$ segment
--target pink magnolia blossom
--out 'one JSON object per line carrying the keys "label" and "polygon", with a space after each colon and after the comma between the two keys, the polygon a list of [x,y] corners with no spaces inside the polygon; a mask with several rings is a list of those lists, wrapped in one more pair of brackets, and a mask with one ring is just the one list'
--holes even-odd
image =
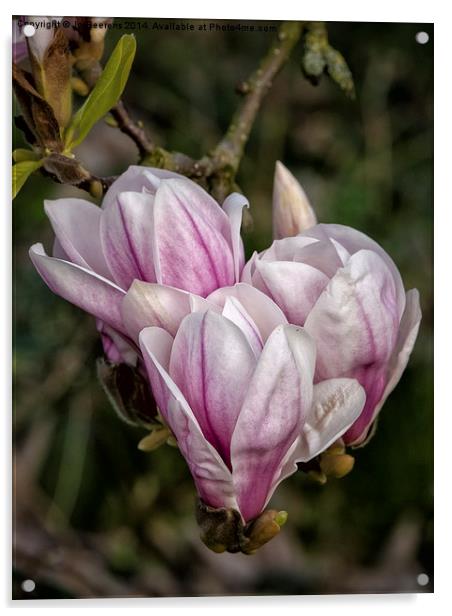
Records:
{"label": "pink magnolia blossom", "polygon": [[96,317],[109,358],[118,357],[118,336],[129,340],[128,330],[122,321],[121,302],[134,279],[191,292],[203,297],[219,287],[234,284],[239,278],[244,261],[243,247],[240,235],[241,213],[246,201],[242,196],[235,194],[227,198],[222,208],[197,184],[172,172],[136,166],[132,166],[115,181],[105,195],[101,208],[85,200],[69,198],[45,202],[45,209],[54,230],[56,237],[52,258],[46,254],[41,243],[33,245],[30,250],[30,257],[41,276],[52,291]]}
{"label": "pink magnolia blossom", "polygon": [[315,360],[315,345],[308,333],[300,327],[289,325],[279,309],[263,294],[247,285],[238,285],[232,288],[218,290],[207,301],[196,297],[192,303],[193,312],[184,317],[174,336],[162,327],[149,327],[142,330],[139,336],[142,351],[155,398],[162,415],[175,436],[192,474],[200,497],[211,507],[230,507],[239,511],[245,523],[260,514],[280,482],[296,470],[296,462],[310,460],[339,438],[360,414],[365,400],[364,389],[352,378],[331,379],[313,386]]}
{"label": "pink magnolia blossom", "polygon": [[416,339],[421,317],[418,290],[405,292],[400,273],[390,257],[377,243],[359,231],[346,226],[331,224],[319,224],[296,236],[274,241],[271,247],[259,254],[255,253],[242,271],[242,279],[269,295],[283,311],[290,323],[303,326],[315,341],[317,348],[315,382],[334,377],[355,377],[366,390],[366,404],[360,416],[343,437],[346,444],[359,444],[364,441],[372,424],[386,399],[398,382],[405,368]]}

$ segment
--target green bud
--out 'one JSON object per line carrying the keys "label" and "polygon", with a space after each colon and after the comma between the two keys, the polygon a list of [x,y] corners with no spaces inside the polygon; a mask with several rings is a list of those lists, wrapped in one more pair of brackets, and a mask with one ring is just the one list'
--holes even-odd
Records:
{"label": "green bud", "polygon": [[287,512],[283,510],[284,511],[279,511],[276,517],[275,516],[275,521],[280,527],[284,525],[287,521],[288,517],[288,513]]}
{"label": "green bud", "polygon": [[287,521],[287,512],[283,511],[270,510],[266,510],[251,523],[249,527],[246,528],[245,533],[249,538],[249,542],[241,548],[243,552],[250,555],[255,553],[260,547],[272,539],[280,532],[280,527]]}
{"label": "green bud", "polygon": [[94,180],[90,182],[89,187],[89,191],[92,197],[96,199],[101,199],[101,198],[103,194],[103,188],[102,183],[98,180]]}

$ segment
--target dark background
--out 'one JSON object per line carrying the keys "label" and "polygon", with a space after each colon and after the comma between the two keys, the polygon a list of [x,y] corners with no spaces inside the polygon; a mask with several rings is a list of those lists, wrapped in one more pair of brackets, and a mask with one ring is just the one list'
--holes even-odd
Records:
{"label": "dark background", "polygon": [[[375,437],[366,447],[355,451],[356,463],[351,475],[318,487],[300,472],[283,482],[271,503],[290,512],[282,534],[253,556],[210,553],[199,540],[193,513],[195,491],[187,468],[177,449],[166,447],[146,455],[135,448],[143,432],[119,422],[95,378],[95,361],[101,351],[92,319],[51,293],[34,270],[27,254],[29,245],[42,240],[50,251],[52,235],[43,210],[43,199],[85,193],[57,185],[37,174],[30,179],[14,203],[15,346],[14,351],[14,442],[15,460],[14,597],[21,598],[251,594],[286,594],[432,591],[433,587],[433,387],[432,383],[433,75],[433,26],[428,24],[329,23],[330,42],[343,53],[353,73],[358,98],[352,102],[325,76],[315,88],[301,74],[299,45],[273,85],[254,126],[237,180],[250,201],[254,227],[244,235],[248,255],[269,245],[271,238],[271,192],[275,160],[282,160],[302,183],[322,222],[337,222],[357,227],[381,243],[397,263],[407,288],[419,288],[424,320],[408,369],[383,409]],[[256,66],[275,34],[239,33],[160,32],[151,29],[135,32],[139,49],[123,99],[160,145],[198,157],[214,146],[226,128],[238,100],[233,88]],[[137,159],[135,146],[114,128],[100,123],[77,152],[91,171],[106,175],[120,173]],[[106,58],[122,32],[113,31],[107,35]],[[37,589],[27,594],[20,589],[23,579],[34,579]],[[415,41],[417,31],[427,31],[431,40],[424,46]],[[416,577],[425,572],[430,583],[420,587]],[[20,134],[14,134],[15,148],[22,145]]]}

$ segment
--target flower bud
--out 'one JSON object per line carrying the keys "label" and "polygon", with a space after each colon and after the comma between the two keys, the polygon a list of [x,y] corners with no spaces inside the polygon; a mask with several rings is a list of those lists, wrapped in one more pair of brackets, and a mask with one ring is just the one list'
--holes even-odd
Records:
{"label": "flower bud", "polygon": [[45,18],[45,22],[48,27],[39,27],[33,36],[27,39],[32,70],[36,88],[43,97],[51,106],[60,127],[65,127],[71,118],[72,108],[71,63],[68,40],[62,27],[56,28],[52,26],[57,23],[56,19]]}
{"label": "flower bud", "polygon": [[294,236],[303,231],[313,226],[317,223],[316,216],[302,187],[296,179],[290,172],[281,162],[277,161],[275,169],[273,197],[273,231],[274,239],[281,239],[287,237]]}
{"label": "flower bud", "polygon": [[249,538],[249,542],[244,546],[242,551],[246,554],[253,554],[263,545],[269,541],[278,534],[287,520],[288,515],[286,511],[266,510],[250,525],[247,534]]}

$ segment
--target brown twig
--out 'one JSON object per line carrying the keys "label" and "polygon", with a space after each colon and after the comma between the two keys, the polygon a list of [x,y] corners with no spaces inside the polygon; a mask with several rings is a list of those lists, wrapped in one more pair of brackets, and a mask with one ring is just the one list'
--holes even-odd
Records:
{"label": "brown twig", "polygon": [[152,152],[155,146],[150,140],[142,126],[131,119],[123,102],[119,101],[115,107],[111,110],[111,114],[118,126],[119,130],[131,138],[135,143],[139,151],[140,158],[143,158]]}
{"label": "brown twig", "polygon": [[241,84],[240,89],[243,94],[243,100],[236,111],[225,135],[213,152],[212,158],[216,167],[222,168],[226,165],[231,167],[235,173],[237,171],[244,148],[249,136],[259,108],[276,75],[288,59],[301,34],[302,24],[298,22],[285,22],[280,26],[277,36],[257,70],[246,81]]}

